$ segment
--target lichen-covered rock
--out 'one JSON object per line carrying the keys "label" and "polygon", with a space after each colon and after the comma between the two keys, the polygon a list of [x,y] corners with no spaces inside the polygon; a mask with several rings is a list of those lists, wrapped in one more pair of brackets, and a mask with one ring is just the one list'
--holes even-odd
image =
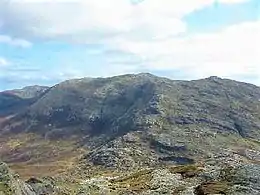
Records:
{"label": "lichen-covered rock", "polygon": [[129,167],[133,167],[134,163],[134,161],[130,156],[126,155],[127,151],[127,149],[122,148],[117,150],[113,148],[107,148],[99,150],[97,152],[93,153],[90,157],[90,161],[93,162],[94,165],[100,165],[104,166],[108,168],[114,168],[119,167],[121,166],[124,170],[124,168],[126,169]]}
{"label": "lichen-covered rock", "polygon": [[238,167],[233,170],[229,178],[230,181],[234,184],[233,188],[234,192],[233,194],[246,195],[248,194],[253,195],[259,195],[260,193],[260,165],[256,164],[246,164],[248,165],[243,165]]}
{"label": "lichen-covered rock", "polygon": [[158,158],[153,151],[149,148],[149,144],[145,143],[140,143],[142,138],[139,132],[129,133],[123,136],[113,140],[99,148],[96,149],[86,155],[85,156],[84,161],[86,160],[90,162],[94,165],[100,165],[104,167],[109,168],[121,170],[131,170],[138,169],[141,167],[145,167],[154,166],[158,162]]}
{"label": "lichen-covered rock", "polygon": [[19,179],[18,175],[14,174],[8,167],[5,163],[0,162],[0,195],[36,195],[36,194],[31,187]]}
{"label": "lichen-covered rock", "polygon": [[33,190],[37,195],[40,194],[54,194],[55,190],[55,186],[54,181],[51,180],[51,178],[47,178],[39,179],[35,178],[31,178],[25,182],[29,185],[30,185]]}
{"label": "lichen-covered rock", "polygon": [[152,194],[156,195],[157,194],[170,194],[176,189],[181,186],[182,186],[186,185],[184,181],[182,181],[182,176],[179,174],[172,174],[169,170],[165,169],[159,169],[152,172],[152,178],[150,182],[150,190],[144,193],[145,195]]}

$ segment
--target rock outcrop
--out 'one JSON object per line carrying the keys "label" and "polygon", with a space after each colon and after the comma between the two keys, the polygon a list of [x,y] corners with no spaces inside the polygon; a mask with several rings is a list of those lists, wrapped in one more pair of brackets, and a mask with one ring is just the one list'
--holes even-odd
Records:
{"label": "rock outcrop", "polygon": [[13,173],[8,167],[5,163],[0,162],[0,194],[3,195],[36,195],[36,194],[31,187],[31,186],[20,180],[18,175]]}

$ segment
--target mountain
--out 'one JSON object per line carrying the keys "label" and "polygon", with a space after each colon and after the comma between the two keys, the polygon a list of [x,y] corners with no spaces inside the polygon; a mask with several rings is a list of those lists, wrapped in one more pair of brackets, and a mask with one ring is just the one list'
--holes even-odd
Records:
{"label": "mountain", "polygon": [[[64,177],[82,179],[109,172],[114,179],[98,178],[104,186],[110,183],[116,194],[125,194],[128,189],[133,193],[137,187],[137,193],[157,194],[145,181],[156,182],[162,178],[170,184],[166,189],[166,194],[181,194],[189,190],[197,194],[207,194],[208,188],[218,188],[220,184],[225,190],[222,194],[228,194],[229,184],[234,181],[235,175],[245,169],[250,172],[254,169],[258,170],[257,164],[260,159],[260,108],[260,88],[250,84],[214,77],[199,80],[189,81],[172,80],[155,76],[150,74],[143,73],[135,75],[125,75],[108,78],[86,78],[66,81],[49,88],[36,86],[8,92],[1,92],[0,97],[0,112],[4,115],[5,119],[0,125],[1,142],[3,146],[0,150],[3,160],[9,163],[16,170],[23,174],[26,166],[33,166],[41,161],[61,168],[61,162],[66,162],[66,168],[61,171]],[[144,185],[133,187],[125,190],[121,189],[128,182],[136,182],[136,179]],[[226,170],[234,172],[218,176],[212,176],[211,169],[215,172]],[[252,186],[246,193],[258,192],[258,187]],[[93,184],[94,180],[84,180],[84,186]],[[176,191],[176,187],[183,188],[187,184],[189,188]],[[185,180],[191,176],[193,181]],[[121,176],[128,172],[130,176]],[[26,176],[30,168],[26,168]],[[109,186],[103,187],[109,191]],[[161,175],[160,170],[165,174]],[[163,191],[162,187],[157,188]],[[55,151],[53,155],[50,151]]]}
{"label": "mountain", "polygon": [[31,104],[37,99],[45,92],[47,91],[48,87],[40,86],[31,86],[21,89],[12,90],[1,92],[0,95],[0,117],[4,117],[12,114],[16,114]]}
{"label": "mountain", "polygon": [[38,97],[48,90],[49,87],[45,86],[41,86],[35,85],[33,86],[28,86],[21,89],[17,89],[5,91],[4,93],[14,95],[23,99],[31,99],[37,97]]}

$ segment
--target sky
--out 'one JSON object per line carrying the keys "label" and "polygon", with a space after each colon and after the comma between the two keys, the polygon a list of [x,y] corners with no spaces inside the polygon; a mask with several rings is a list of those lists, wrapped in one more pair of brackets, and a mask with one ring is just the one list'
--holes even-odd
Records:
{"label": "sky", "polygon": [[193,80],[213,76],[217,76],[251,83],[260,86],[260,0],[131,0],[19,0],[0,0],[0,90],[19,88],[29,85],[53,85],[64,80],[85,77],[105,77],[128,73],[148,72],[173,79]]}

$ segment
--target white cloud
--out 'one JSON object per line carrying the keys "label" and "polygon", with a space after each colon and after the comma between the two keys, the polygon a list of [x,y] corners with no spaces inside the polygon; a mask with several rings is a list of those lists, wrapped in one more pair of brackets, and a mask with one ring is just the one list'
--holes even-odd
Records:
{"label": "white cloud", "polygon": [[184,0],[180,1],[166,0],[161,1],[155,0],[145,0],[135,5],[129,0],[111,0],[107,1],[89,0],[52,1],[42,0],[10,0],[9,3],[0,3],[3,10],[0,15],[3,19],[3,27],[10,33],[16,35],[22,35],[27,37],[36,36],[34,37],[63,38],[72,39],[73,41],[86,42],[96,41],[102,38],[109,38],[117,35],[121,33],[127,33],[129,38],[138,39],[150,38],[151,39],[160,38],[168,36],[173,36],[186,31],[186,24],[182,21],[182,17],[196,10],[204,8],[216,2],[220,2],[224,0]]}
{"label": "white cloud", "polygon": [[[183,5],[177,5],[181,9],[176,9],[174,4],[170,3],[169,0],[165,1],[165,3],[158,3],[154,0],[146,1],[140,5],[134,6],[126,0],[120,0],[102,1],[82,0],[80,1],[66,2],[64,3],[55,1],[49,2],[34,3],[26,1],[12,1],[6,6],[3,28],[7,29],[14,34],[18,33],[26,36],[47,37],[49,38],[66,37],[75,41],[85,42],[89,42],[94,39],[95,41],[103,37],[110,37],[119,33],[123,33],[130,32],[139,36],[141,31],[143,37],[148,35],[152,37],[164,32],[168,24],[172,24],[172,28],[169,29],[167,33],[174,34],[185,31],[185,24],[178,18],[169,18],[167,22],[164,22],[165,17],[161,15],[168,14],[172,11],[171,16],[180,15],[198,6],[194,4],[185,10]],[[166,4],[173,7],[175,9],[164,9],[167,8]],[[156,5],[159,7],[155,9]]]}
{"label": "white cloud", "polygon": [[[193,77],[203,77],[213,75],[221,76],[246,75],[257,75],[260,77],[259,43],[260,29],[260,22],[248,22],[241,24],[237,24],[217,32],[192,35],[187,36],[187,25],[183,20],[184,16],[197,10],[202,9],[215,3],[221,3],[226,4],[246,2],[248,0],[183,0],[179,1],[169,0],[146,0],[140,3],[134,5],[126,0],[111,0],[107,1],[89,0],[59,0],[54,1],[46,0],[10,0],[8,4],[4,4],[0,2],[0,19],[3,29],[12,36],[26,38],[58,39],[73,42],[102,44],[111,49],[117,50],[133,54],[143,61],[139,65],[141,68],[153,70],[169,70],[173,71],[177,69],[187,72]],[[136,65],[130,66],[126,58],[126,65],[120,69],[124,71],[136,70]],[[121,72],[119,67],[117,63],[113,72]]]}
{"label": "white cloud", "polygon": [[186,25],[181,18],[186,15],[211,5],[216,2],[223,3],[238,3],[245,0],[184,0],[180,1],[166,0],[161,1],[157,0],[144,0],[137,4],[133,4],[130,0],[111,0],[107,1],[91,0],[57,0],[53,1],[45,0],[11,0],[0,2],[0,19],[3,29],[11,35],[21,37],[29,38],[36,37],[68,40],[71,41],[76,41],[81,43],[98,42],[102,43],[103,40],[123,35],[126,39],[141,40],[156,40],[186,32]]}
{"label": "white cloud", "polygon": [[229,4],[238,3],[242,3],[250,1],[251,0],[218,0],[219,3]]}
{"label": "white cloud", "polygon": [[5,67],[9,65],[11,63],[9,61],[2,57],[0,57],[0,68],[3,67]]}
{"label": "white cloud", "polygon": [[218,32],[213,33],[193,35],[188,37],[167,39],[161,41],[147,42],[139,42],[129,41],[122,38],[115,41],[115,40],[109,42],[112,46],[121,48],[120,49],[143,57],[144,61],[147,61],[146,66],[152,69],[163,70],[170,70],[181,69],[199,77],[214,75],[222,76],[258,74],[260,78],[260,21],[258,22],[250,22],[231,26]]}
{"label": "white cloud", "polygon": [[32,43],[23,39],[18,39],[12,38],[9,36],[4,35],[0,35],[0,43],[3,43],[11,45],[25,48],[33,46],[32,45]]}

